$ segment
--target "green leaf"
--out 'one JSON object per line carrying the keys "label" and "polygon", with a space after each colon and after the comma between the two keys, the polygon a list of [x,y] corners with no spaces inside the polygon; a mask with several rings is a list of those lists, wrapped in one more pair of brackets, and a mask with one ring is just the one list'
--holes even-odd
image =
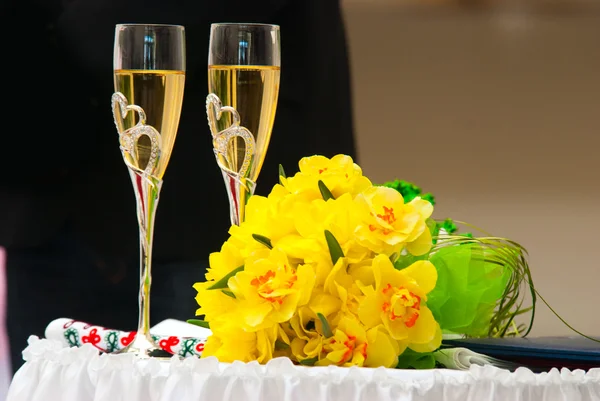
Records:
{"label": "green leaf", "polygon": [[275,341],[275,349],[278,350],[282,350],[289,349],[290,347],[289,345],[279,339]]}
{"label": "green leaf", "polygon": [[252,237],[258,242],[264,245],[270,249],[274,248],[273,247],[270,239],[264,236],[257,234],[252,234]]}
{"label": "green leaf", "polygon": [[415,256],[411,254],[408,254],[400,256],[394,263],[394,267],[398,270],[402,270],[407,267],[420,260],[428,260],[429,258],[429,254],[427,253],[428,254],[417,256]]}
{"label": "green leaf", "polygon": [[441,222],[440,228],[443,228],[447,233],[448,234],[454,234],[458,229],[456,225],[452,219],[448,218]]}
{"label": "green leaf", "polygon": [[228,288],[228,280],[244,269],[244,266],[242,265],[229,273],[213,284],[212,286],[208,287],[209,290],[216,289],[221,289]]}
{"label": "green leaf", "polygon": [[318,182],[318,186],[321,194],[324,200],[326,201],[330,199],[334,199],[335,201],[335,198],[329,189],[322,180],[319,180]]}
{"label": "green leaf", "polygon": [[333,234],[329,230],[325,230],[324,233],[331,257],[332,263],[335,265],[340,257],[344,257],[343,251],[339,243]]}
{"label": "green leaf", "polygon": [[312,358],[301,360],[298,362],[302,365],[307,366],[314,366],[314,364],[319,360],[317,359],[319,358],[315,357],[313,358]]}
{"label": "green leaf", "polygon": [[436,365],[436,361],[433,353],[418,353],[408,348],[398,357],[398,364],[395,368],[402,369],[433,369]]}
{"label": "green leaf", "polygon": [[281,177],[286,178],[287,178],[283,167],[280,163],[279,165],[279,181],[281,185],[282,183]]}
{"label": "green leaf", "polygon": [[325,337],[328,338],[332,337],[333,335],[332,331],[328,322],[325,316],[321,313],[317,313],[317,315],[321,322],[322,326],[322,330]]}
{"label": "green leaf", "polygon": [[197,319],[188,319],[187,322],[188,323],[205,328],[210,329],[209,324],[210,323],[203,320]]}
{"label": "green leaf", "polygon": [[421,196],[422,199],[427,201],[433,205],[437,204],[436,203],[435,198],[432,193],[426,193]]}
{"label": "green leaf", "polygon": [[222,290],[222,293],[232,298],[236,299],[236,297],[234,293],[228,290]]}

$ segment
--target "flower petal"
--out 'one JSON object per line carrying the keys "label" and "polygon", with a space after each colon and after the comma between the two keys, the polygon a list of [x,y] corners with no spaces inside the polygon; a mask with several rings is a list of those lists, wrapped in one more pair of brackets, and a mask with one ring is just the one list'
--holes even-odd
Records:
{"label": "flower petal", "polygon": [[407,243],[406,247],[407,251],[416,256],[420,256],[425,254],[431,250],[432,244],[432,238],[430,230],[427,228],[425,228],[421,235],[411,242]]}
{"label": "flower petal", "polygon": [[422,260],[415,262],[406,268],[400,271],[403,274],[409,278],[412,278],[424,293],[426,294],[434,289],[437,281],[437,270],[431,262],[426,260]]}
{"label": "flower petal", "polygon": [[432,352],[436,350],[440,347],[442,339],[442,333],[441,329],[438,324],[434,338],[428,343],[422,344],[418,344],[414,343],[409,345],[409,348],[416,352],[424,353],[428,352]]}
{"label": "flower petal", "polygon": [[381,330],[380,327],[375,327],[367,333],[368,342],[367,353],[367,358],[364,364],[367,367],[379,367],[394,368],[398,362],[398,356],[406,349],[405,345],[400,346],[400,343],[392,338]]}
{"label": "flower petal", "polygon": [[272,306],[266,302],[254,304],[245,308],[240,312],[240,316],[243,316],[245,324],[249,326],[250,329],[258,328],[264,321],[266,317],[272,309]]}
{"label": "flower petal", "polygon": [[381,313],[383,302],[384,302],[380,292],[373,292],[365,297],[361,303],[358,310],[358,315],[360,319],[367,329],[374,327],[381,324]]}
{"label": "flower petal", "polygon": [[387,330],[392,338],[396,340],[403,341],[409,338],[409,331],[404,323],[403,319],[400,318],[393,320],[386,318],[381,320],[383,320],[384,326]]}
{"label": "flower petal", "polygon": [[427,344],[436,339],[436,332],[439,328],[439,324],[435,320],[430,310],[426,306],[422,306],[419,312],[419,316],[413,327],[409,329],[410,339],[410,344]]}

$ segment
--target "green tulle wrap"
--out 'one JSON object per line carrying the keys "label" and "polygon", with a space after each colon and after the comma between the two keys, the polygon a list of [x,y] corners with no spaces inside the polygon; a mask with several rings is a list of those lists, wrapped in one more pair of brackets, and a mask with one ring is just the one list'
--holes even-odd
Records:
{"label": "green tulle wrap", "polygon": [[440,248],[431,255],[429,259],[435,266],[438,272],[438,279],[435,289],[429,294],[427,304],[443,331],[477,337],[488,335],[491,321],[496,308],[504,294],[512,274],[511,270],[506,266],[500,265],[494,262],[490,254],[495,251],[487,249],[476,243],[469,243],[462,245],[457,245]]}

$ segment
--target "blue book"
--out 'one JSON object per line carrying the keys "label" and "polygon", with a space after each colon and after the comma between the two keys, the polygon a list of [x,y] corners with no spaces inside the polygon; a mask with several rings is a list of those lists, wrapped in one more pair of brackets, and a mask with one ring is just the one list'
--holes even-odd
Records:
{"label": "blue book", "polygon": [[597,342],[582,336],[548,336],[540,337],[473,338],[443,340],[442,347],[463,347],[482,354],[499,359],[516,363],[519,366],[523,366],[535,371],[547,371],[553,368],[583,369],[585,370],[600,367],[600,337]]}

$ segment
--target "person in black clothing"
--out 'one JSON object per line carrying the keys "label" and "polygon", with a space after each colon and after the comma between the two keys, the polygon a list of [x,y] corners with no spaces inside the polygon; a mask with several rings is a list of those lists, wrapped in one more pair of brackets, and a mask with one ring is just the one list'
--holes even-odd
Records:
{"label": "person in black clothing", "polygon": [[348,59],[344,24],[338,0],[240,0],[218,1],[178,0],[4,0],[0,6],[3,30],[1,71],[5,81],[3,119],[0,195],[0,245],[7,250],[8,331],[14,371],[22,365],[21,353],[29,335],[43,336],[46,325],[55,318],[66,317],[123,330],[135,330],[137,322],[137,294],[139,286],[139,249],[134,194],[120,151],[110,105],[113,89],[112,66],[114,30],[117,23],[164,23],[185,25],[187,46],[187,68],[183,108],[176,143],[166,172],[156,219],[153,259],[152,323],[168,318],[187,319],[195,315],[193,282],[203,281],[209,253],[219,250],[229,227],[228,199],[214,156],[204,106],[207,93],[207,60],[210,23],[219,22],[257,22],[281,25],[282,67],[279,101],[270,147],[258,181],[256,194],[266,195],[278,179],[278,164],[295,173],[300,158],[318,153],[329,157],[342,152],[355,158]]}

